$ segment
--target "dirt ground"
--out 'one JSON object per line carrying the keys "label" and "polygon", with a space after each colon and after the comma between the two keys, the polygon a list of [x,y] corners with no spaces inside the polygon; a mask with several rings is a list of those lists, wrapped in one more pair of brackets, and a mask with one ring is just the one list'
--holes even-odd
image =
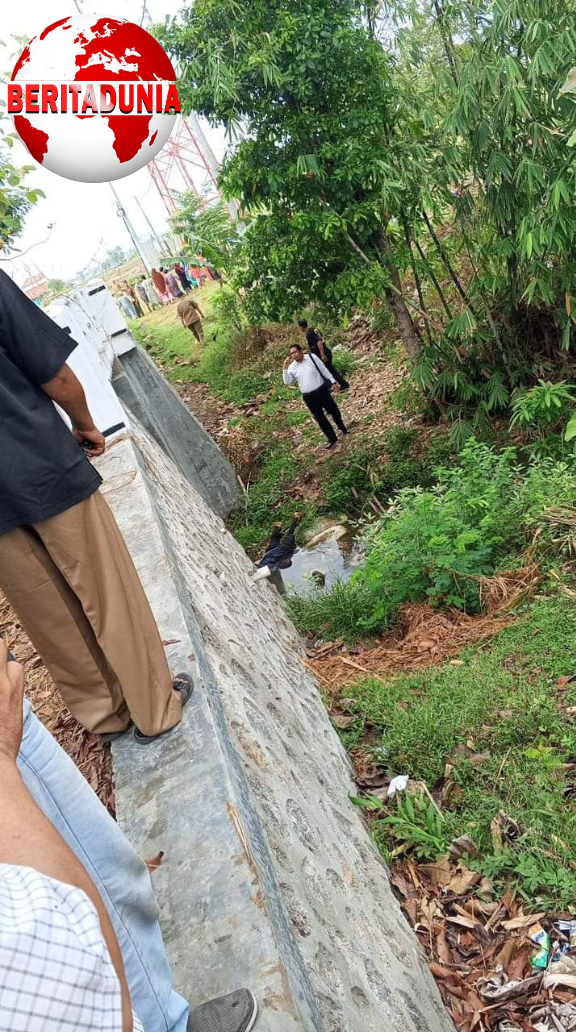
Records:
{"label": "dirt ground", "polygon": [[101,742],[99,738],[86,731],[73,717],[64,704],[48,672],[19,623],[10,605],[0,592],[0,635],[5,641],[17,660],[25,666],[26,695],[31,701],[38,717],[74,762],[103,803],[114,816],[115,810],[114,783],[110,749]]}
{"label": "dirt ground", "polygon": [[[287,492],[296,499],[313,504],[320,500],[322,467],[341,452],[354,448],[359,440],[365,446],[367,439],[373,444],[384,438],[389,431],[403,422],[402,415],[390,402],[390,398],[406,379],[408,371],[382,352],[382,340],[372,332],[367,321],[361,317],[354,317],[345,336],[346,349],[354,354],[356,366],[351,378],[352,389],[337,398],[346,422],[353,432],[349,439],[340,441],[332,453],[327,452],[322,438],[318,434],[318,444],[312,447],[304,432],[305,426],[286,426],[285,414],[301,409],[302,403],[295,390],[293,400],[288,401],[277,419],[277,426],[269,435],[289,442],[297,456],[306,452],[310,459],[306,473],[299,472],[297,484]],[[268,394],[262,394],[241,407],[224,402],[211,395],[206,385],[182,381],[174,384],[181,398],[218,444],[234,467],[243,486],[250,484],[259,475],[259,443],[252,430],[251,421],[268,399]],[[281,350],[280,345],[286,350],[293,332],[290,328],[271,326],[266,328],[267,347]],[[242,423],[234,425],[240,416]],[[336,350],[334,361],[338,364]],[[278,377],[282,374],[279,364]]]}

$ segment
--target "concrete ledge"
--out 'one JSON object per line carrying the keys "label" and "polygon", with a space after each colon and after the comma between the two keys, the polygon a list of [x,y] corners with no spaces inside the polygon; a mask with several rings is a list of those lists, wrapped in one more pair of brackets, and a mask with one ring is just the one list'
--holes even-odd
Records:
{"label": "concrete ledge", "polygon": [[143,856],[165,850],[166,860],[153,877],[177,987],[194,1003],[248,984],[260,999],[262,1032],[379,1032],[383,1030],[448,1032],[452,1027],[417,944],[392,894],[386,873],[359,815],[347,799],[352,787],[348,760],[330,723],[315,685],[302,660],[301,645],[274,589],[265,583],[250,585],[251,564],[223,525],[146,432],[137,428],[135,437],[116,442],[101,462],[105,493],[126,538],[157,617],[173,669],[191,669],[197,689],[180,728],[162,743],[142,748],[126,738],[114,746],[119,821]]}
{"label": "concrete ledge", "polygon": [[135,346],[116,362],[112,385],[116,393],[129,412],[151,435],[188,481],[218,515],[225,517],[240,503],[241,492],[234,470],[216,444],[166,380],[143,347]]}

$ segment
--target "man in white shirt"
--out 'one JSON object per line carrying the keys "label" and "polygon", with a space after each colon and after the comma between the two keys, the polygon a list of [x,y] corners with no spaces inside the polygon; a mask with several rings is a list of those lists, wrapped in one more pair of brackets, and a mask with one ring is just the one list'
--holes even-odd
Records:
{"label": "man in white shirt", "polygon": [[295,344],[290,349],[290,356],[285,360],[283,368],[283,382],[288,386],[296,381],[306,405],[328,440],[328,449],[332,449],[337,442],[337,436],[326,415],[330,415],[337,428],[346,436],[349,432],[344,423],[340,410],[330,392],[338,393],[339,388],[334,377],[319,357],[309,354],[304,354],[301,345]]}

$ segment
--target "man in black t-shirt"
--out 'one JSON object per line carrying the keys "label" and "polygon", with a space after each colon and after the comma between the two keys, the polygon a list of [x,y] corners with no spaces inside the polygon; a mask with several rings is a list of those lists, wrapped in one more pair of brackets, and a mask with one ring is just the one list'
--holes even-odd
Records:
{"label": "man in black t-shirt", "polygon": [[[146,743],[178,724],[192,688],[188,678],[172,679],[151,609],[117,525],[99,490],[102,479],[87,457],[96,458],[105,451],[105,439],[93,423],[82,387],[66,361],[77,343],[28,298],[4,272],[0,271],[0,587],[14,608],[37,651],[44,660],[70,711],[87,729],[112,738],[136,724],[135,739]],[[56,402],[70,417],[72,434],[52,403]]]}
{"label": "man in black t-shirt", "polygon": [[332,359],[332,351],[325,343],[321,332],[309,326],[306,319],[301,319],[297,322],[301,332],[305,334],[310,352],[320,358],[335,379],[342,391],[349,390],[349,384],[338,370],[333,364]]}

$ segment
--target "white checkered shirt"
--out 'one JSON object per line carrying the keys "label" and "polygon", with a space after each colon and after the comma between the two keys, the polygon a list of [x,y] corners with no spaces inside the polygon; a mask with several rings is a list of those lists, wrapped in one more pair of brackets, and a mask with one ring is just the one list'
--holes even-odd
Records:
{"label": "white checkered shirt", "polygon": [[[122,1006],[120,985],[105,942],[96,910],[84,892],[70,885],[61,883],[30,868],[0,864],[0,1032],[122,1032]],[[134,1015],[134,1032],[143,1032],[141,1024]]]}

